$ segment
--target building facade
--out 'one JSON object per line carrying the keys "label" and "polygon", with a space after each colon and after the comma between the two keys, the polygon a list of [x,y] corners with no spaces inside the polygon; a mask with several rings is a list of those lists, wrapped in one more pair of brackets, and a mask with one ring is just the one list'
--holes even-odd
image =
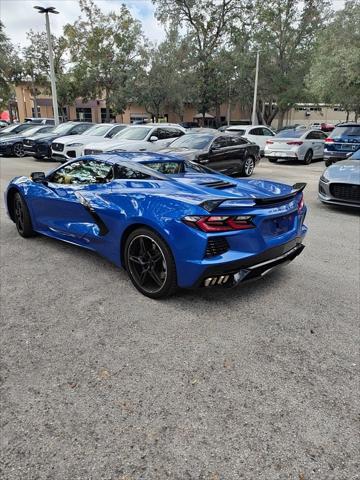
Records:
{"label": "building facade", "polygon": [[[283,125],[288,125],[297,123],[307,125],[317,122],[322,122],[335,124],[347,120],[347,113],[338,107],[324,104],[306,104],[300,103],[286,113]],[[78,98],[73,105],[67,105],[63,112],[59,112],[62,121],[72,120],[85,121],[91,121],[95,123],[101,123],[106,121],[106,103],[102,99],[85,102]],[[166,121],[175,123],[182,122],[195,122],[200,125],[213,126],[217,112],[211,111],[207,112],[205,120],[193,105],[186,104],[181,114],[169,110],[165,112],[159,121]],[[18,121],[22,121],[27,117],[35,117],[34,101],[29,84],[24,83],[15,87]],[[251,115],[249,109],[239,104],[233,105],[222,104],[219,112],[221,123],[226,124],[229,116],[231,124],[243,124],[250,123]],[[141,121],[155,121],[144,107],[135,103],[130,103],[122,115],[110,115],[112,121],[129,124]],[[52,97],[40,93],[37,97],[38,117],[53,118]],[[278,123],[276,116],[271,126],[277,129]]]}

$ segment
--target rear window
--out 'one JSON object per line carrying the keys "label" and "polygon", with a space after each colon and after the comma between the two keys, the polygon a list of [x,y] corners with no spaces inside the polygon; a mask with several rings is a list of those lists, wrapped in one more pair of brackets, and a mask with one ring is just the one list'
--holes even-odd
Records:
{"label": "rear window", "polygon": [[304,131],[302,130],[295,130],[291,129],[293,130],[283,130],[275,135],[275,138],[300,138],[304,133]]}
{"label": "rear window", "polygon": [[331,132],[330,137],[331,138],[348,136],[349,137],[360,137],[360,125],[354,125],[352,126],[341,126],[335,127],[335,129]]}
{"label": "rear window", "polygon": [[236,134],[243,135],[245,134],[245,130],[240,128],[228,128],[226,131],[230,133],[234,133],[235,132]]}

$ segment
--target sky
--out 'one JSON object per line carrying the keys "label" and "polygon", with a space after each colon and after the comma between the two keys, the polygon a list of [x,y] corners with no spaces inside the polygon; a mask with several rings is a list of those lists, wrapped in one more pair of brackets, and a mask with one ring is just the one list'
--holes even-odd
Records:
{"label": "sky", "polygon": [[[23,46],[27,45],[26,36],[26,32],[31,29],[35,31],[40,32],[45,30],[45,17],[32,8],[36,5],[45,6],[55,6],[60,13],[59,15],[51,15],[51,28],[53,33],[58,36],[62,33],[62,27],[67,23],[74,23],[80,14],[80,10],[78,0],[0,0],[0,18],[5,26],[5,31],[7,35],[13,43]],[[164,29],[156,20],[154,16],[154,7],[150,0],[95,0],[95,3],[105,12],[112,10],[116,10],[122,3],[126,4],[134,17],[141,21],[143,27],[143,31],[146,37],[153,42],[159,43],[164,39],[165,35]],[[345,0],[330,0],[335,10],[343,8]]]}
{"label": "sky", "polygon": [[[45,22],[44,15],[40,14],[32,8],[36,5],[47,7],[52,5],[60,12],[59,15],[51,15],[50,19],[52,32],[57,36],[62,33],[62,28],[65,24],[75,22],[81,13],[80,10],[78,0],[0,0],[0,18],[5,27],[5,32],[12,42],[24,46],[27,44],[26,37],[26,32],[31,29],[37,32],[45,31]],[[122,4],[126,4],[134,17],[141,21],[144,34],[148,38],[153,42],[160,42],[165,38],[165,33],[162,25],[158,23],[154,16],[154,7],[150,0],[95,0],[95,3],[105,12],[112,10],[117,10]]]}

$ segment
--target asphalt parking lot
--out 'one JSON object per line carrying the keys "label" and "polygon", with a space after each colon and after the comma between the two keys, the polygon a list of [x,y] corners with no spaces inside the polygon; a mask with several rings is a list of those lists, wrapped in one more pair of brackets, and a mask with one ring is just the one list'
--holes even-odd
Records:
{"label": "asphalt parking lot", "polygon": [[[254,175],[291,183],[306,181],[305,199],[308,206],[306,249],[294,262],[259,281],[236,289],[187,291],[165,301],[153,301],[139,294],[123,272],[93,253],[43,237],[25,240],[17,234],[15,226],[5,215],[3,200],[1,204],[1,356],[1,410],[2,478],[9,480],[38,479],[75,480],[289,480],[353,480],[359,478],[358,406],[359,277],[359,218],[356,211],[324,206],[317,199],[317,181],[324,168],[323,161],[307,166],[288,162],[272,165],[263,159]],[[0,158],[1,192],[13,176],[51,168],[54,164],[30,159]]]}

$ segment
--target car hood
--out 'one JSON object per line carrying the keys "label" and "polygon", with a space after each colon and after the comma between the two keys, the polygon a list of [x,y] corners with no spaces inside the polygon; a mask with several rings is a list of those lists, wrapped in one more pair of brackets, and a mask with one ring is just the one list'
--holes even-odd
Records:
{"label": "car hood", "polygon": [[127,151],[127,150],[131,150],[140,146],[148,144],[148,142],[141,140],[125,140],[121,141],[120,139],[116,140],[117,139],[111,139],[107,140],[102,139],[102,142],[98,142],[94,144],[92,143],[85,146],[90,149],[92,148],[106,152],[106,151],[110,151],[116,149]]}
{"label": "car hood", "polygon": [[326,169],[323,175],[329,180],[334,182],[336,181],[349,183],[356,184],[360,184],[360,160],[343,160],[345,161],[340,161],[332,165]]}
{"label": "car hood", "polygon": [[81,144],[86,145],[89,143],[97,143],[104,142],[104,137],[100,136],[88,136],[85,134],[81,135],[71,135],[60,137],[57,138],[56,141],[65,145],[66,145],[74,143],[83,143]]}
{"label": "car hood", "polygon": [[24,137],[24,135],[23,135],[17,134],[19,135],[8,135],[0,136],[0,143],[5,142],[14,141],[18,140],[22,141],[22,140]]}

